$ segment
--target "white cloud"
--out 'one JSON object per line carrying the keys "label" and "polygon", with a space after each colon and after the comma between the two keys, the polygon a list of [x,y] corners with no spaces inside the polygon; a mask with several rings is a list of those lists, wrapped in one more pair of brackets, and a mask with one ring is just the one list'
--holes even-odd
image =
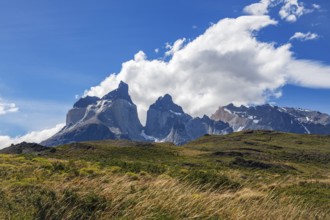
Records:
{"label": "white cloud", "polygon": [[250,15],[266,15],[269,13],[269,9],[279,5],[282,5],[280,9],[279,14],[281,18],[282,19],[292,23],[297,21],[298,18],[305,14],[311,13],[315,10],[319,10],[321,8],[320,5],[314,4],[311,5],[311,8],[306,8],[303,2],[296,0],[260,0],[260,2],[254,3],[245,7],[243,10],[246,13]]}
{"label": "white cloud", "polygon": [[317,4],[314,4],[312,5],[314,9],[319,10],[321,9],[321,6]]}
{"label": "white cloud", "polygon": [[315,40],[319,38],[319,35],[318,35],[314,33],[309,32],[307,33],[297,32],[289,39],[291,40],[298,39],[296,40],[304,41],[311,40]]}
{"label": "white cloud", "polygon": [[280,17],[285,20],[292,23],[292,22],[296,22],[298,18],[305,14],[306,14],[310,13],[314,11],[314,9],[307,9],[302,2],[298,2],[298,0],[284,0],[284,4],[280,10],[279,13]]}
{"label": "white cloud", "polygon": [[186,39],[184,38],[180,39],[177,39],[179,40],[175,41],[173,45],[172,45],[168,43],[167,42],[165,48],[169,50],[165,52],[165,56],[171,56],[178,51],[183,48],[185,41],[186,43]]}
{"label": "white cloud", "polygon": [[27,134],[26,135],[12,138],[8,136],[0,136],[0,149],[10,146],[11,144],[15,144],[20,143],[24,141],[26,142],[39,143],[55,134],[63,128],[65,124],[59,124],[54,127],[54,128],[42,130],[43,131],[34,131]]}
{"label": "white cloud", "polygon": [[155,54],[156,53],[159,53],[160,49],[159,51],[159,48],[158,48],[154,49]]}
{"label": "white cloud", "polygon": [[[262,103],[267,99],[266,94],[274,96],[285,82],[285,76],[282,69],[291,55],[288,44],[276,49],[272,44],[258,42],[251,33],[269,25],[276,25],[275,21],[266,16],[244,16],[236,19],[225,19],[212,26],[203,34],[181,49],[175,50],[172,57],[168,62],[159,60],[147,60],[146,55],[141,51],[135,55],[135,59],[124,63],[119,74],[112,74],[99,85],[90,89],[86,94],[100,97],[116,87],[121,79],[130,85],[130,93],[139,110],[139,117],[145,122],[145,114],[149,106],[159,97],[167,93],[171,94],[176,102],[183,106],[188,113],[195,115],[210,114],[217,109],[219,105],[233,102],[245,104],[250,103]],[[182,45],[182,39],[173,45]]]}
{"label": "white cloud", "polygon": [[[85,95],[97,96],[101,97],[110,91],[116,88],[121,80],[129,84],[131,97],[137,105],[140,118],[143,124],[146,118],[146,112],[151,104],[159,97],[167,93],[171,94],[175,102],[182,106],[186,112],[194,116],[210,115],[221,105],[227,104],[232,102],[236,104],[260,104],[265,102],[272,96],[277,97],[281,96],[281,87],[288,83],[292,83],[303,86],[313,87],[330,88],[330,67],[319,63],[306,60],[296,60],[293,56],[291,50],[291,43],[277,47],[272,43],[259,42],[254,35],[262,28],[278,24],[268,16],[242,16],[235,19],[224,19],[213,25],[202,34],[182,47],[184,41],[180,38],[177,42],[178,49],[174,50],[169,61],[159,60],[148,60],[146,54],[141,51],[136,54],[133,59],[122,64],[122,70],[117,74],[112,74],[98,85],[85,92]],[[313,79],[310,78],[313,73]]]}
{"label": "white cloud", "polygon": [[0,99],[0,115],[6,115],[4,114],[16,112],[19,110],[17,106],[15,105],[17,104],[12,103],[8,103],[2,102]]}
{"label": "white cloud", "polygon": [[[330,88],[328,67],[308,61],[298,61],[294,59],[290,50],[291,44],[276,47],[272,44],[258,41],[254,36],[254,32],[270,25],[278,23],[267,16],[243,16],[235,19],[224,19],[209,28],[206,32],[189,43],[184,47],[173,51],[173,56],[169,61],[155,60],[148,60],[144,52],[140,51],[135,55],[133,60],[123,63],[121,71],[117,74],[112,74],[108,77],[98,86],[93,87],[84,94],[101,97],[117,87],[120,80],[127,82],[130,87],[130,93],[133,100],[137,105],[140,118],[143,123],[146,118],[146,112],[151,104],[159,97],[167,93],[171,94],[176,102],[183,107],[185,111],[195,116],[200,116],[204,114],[212,114],[219,106],[233,102],[237,104],[260,104],[266,102],[271,95],[277,97],[281,95],[280,88],[288,82],[295,83],[299,85],[317,87],[317,86]],[[311,70],[319,72],[313,72],[313,83],[308,83]],[[176,45],[182,45],[183,40],[181,38]]]}
{"label": "white cloud", "polygon": [[271,3],[271,0],[262,0],[258,3],[256,3],[246,6],[243,10],[244,12],[251,15],[263,15],[268,14],[268,9]]}
{"label": "white cloud", "polygon": [[290,64],[287,68],[289,77],[289,82],[294,83],[294,84],[306,87],[315,88],[320,88],[329,89],[330,87],[330,66],[322,64],[322,63],[314,61],[308,60],[295,60],[290,62]]}

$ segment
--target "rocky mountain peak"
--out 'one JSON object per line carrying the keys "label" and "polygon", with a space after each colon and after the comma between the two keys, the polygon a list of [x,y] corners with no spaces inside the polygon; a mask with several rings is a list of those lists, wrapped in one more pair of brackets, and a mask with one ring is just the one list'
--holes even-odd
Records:
{"label": "rocky mountain peak", "polygon": [[121,80],[118,86],[118,89],[121,90],[123,90],[127,92],[128,93],[129,86],[127,86],[129,85],[124,82],[122,81]]}
{"label": "rocky mountain peak", "polygon": [[183,108],[178,105],[174,103],[172,97],[168,94],[167,94],[162,97],[159,97],[155,103],[150,106],[150,108],[162,111],[169,111],[173,113],[182,114],[184,114]]}
{"label": "rocky mountain peak", "polygon": [[121,81],[118,88],[110,92],[101,99],[94,97],[90,97],[88,96],[81,99],[75,104],[73,109],[69,110],[67,115],[66,126],[56,134],[43,142],[44,145],[49,146],[54,146],[67,143],[92,140],[115,139],[144,140],[142,136],[141,137],[142,126],[138,118],[136,105],[132,101],[128,92],[129,89],[127,84]]}
{"label": "rocky mountain peak", "polygon": [[174,103],[170,95],[166,94],[165,96],[158,98],[156,102],[152,105],[150,107],[147,113],[147,120],[146,125],[144,129],[144,133],[150,138],[160,141],[168,141],[180,145],[200,137],[206,134],[221,134],[233,132],[232,131],[228,124],[221,122],[216,122],[210,119],[208,116],[204,115],[203,118],[195,118],[185,113],[180,106]]}
{"label": "rocky mountain peak", "polygon": [[128,90],[129,92],[129,85],[122,81],[119,84],[118,88],[112,91],[105,95],[102,99],[107,100],[112,100],[121,99],[129,101],[131,103],[133,103],[130,96],[129,95]]}
{"label": "rocky mountain peak", "polygon": [[231,104],[227,104],[229,105],[222,107],[232,111],[244,111],[249,108],[243,105],[239,106],[235,106],[233,103],[229,103]]}

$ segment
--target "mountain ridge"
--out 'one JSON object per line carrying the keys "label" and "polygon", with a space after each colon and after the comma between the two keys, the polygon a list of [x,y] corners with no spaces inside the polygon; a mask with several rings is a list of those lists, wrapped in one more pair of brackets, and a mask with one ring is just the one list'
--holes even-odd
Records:
{"label": "mountain ridge", "polygon": [[233,127],[234,131],[249,130],[275,130],[292,133],[305,134],[330,134],[330,115],[316,111],[301,109],[302,108],[280,107],[267,104],[256,106],[239,106],[239,107],[229,104],[229,105],[220,107],[211,117],[214,120],[220,120],[228,123]]}
{"label": "mountain ridge", "polygon": [[273,130],[292,133],[305,134],[330,134],[330,115],[321,112],[288,107],[279,107],[268,104],[253,106],[235,106],[233,103],[225,106],[220,106],[216,112],[210,117],[205,115],[202,117],[193,117],[184,112],[183,108],[175,103],[169,94],[160,97],[148,108],[147,115],[146,125],[142,126],[137,113],[137,107],[133,102],[129,94],[129,86],[125,82],[121,81],[116,89],[105,95],[101,98],[89,96],[84,97],[78,100],[68,112],[66,122],[66,126],[59,132],[50,138],[40,143],[47,146],[54,146],[67,143],[93,140],[116,139],[124,139],[136,141],[157,142],[171,142],[177,145],[181,145],[198,138],[206,134],[219,135],[246,130]]}

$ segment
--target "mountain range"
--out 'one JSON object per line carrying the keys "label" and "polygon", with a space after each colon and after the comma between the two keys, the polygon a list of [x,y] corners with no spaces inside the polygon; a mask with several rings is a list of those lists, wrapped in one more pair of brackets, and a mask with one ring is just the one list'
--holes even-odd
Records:
{"label": "mountain range", "polygon": [[101,98],[88,96],[82,98],[76,102],[67,114],[66,125],[63,129],[53,136],[40,144],[47,146],[55,146],[68,143],[85,141],[111,139],[124,139],[138,141],[161,142],[172,142],[177,145],[183,144],[207,134],[214,135],[220,135],[245,130],[272,130],[295,133],[306,134],[330,134],[330,116],[324,113],[296,108],[283,108],[267,104],[258,106],[236,106],[232,104],[220,107],[211,117],[204,115],[202,118],[198,117],[193,117],[188,114],[178,105],[173,102],[172,97],[168,94],[158,98],[149,108],[147,115],[146,126],[142,125],[138,117],[137,108],[133,102],[129,94],[129,87],[125,82],[120,82],[118,88],[110,92]]}

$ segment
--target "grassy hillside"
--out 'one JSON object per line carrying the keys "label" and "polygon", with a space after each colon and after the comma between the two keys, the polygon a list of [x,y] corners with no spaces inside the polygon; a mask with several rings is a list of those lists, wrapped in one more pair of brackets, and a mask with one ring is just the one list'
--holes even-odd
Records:
{"label": "grassy hillside", "polygon": [[102,141],[71,144],[58,147],[54,150],[33,154],[11,155],[0,154],[0,219],[330,219],[330,136],[299,135],[262,131],[236,133],[224,136],[206,136],[181,147],[166,143],[141,143],[125,141]]}

